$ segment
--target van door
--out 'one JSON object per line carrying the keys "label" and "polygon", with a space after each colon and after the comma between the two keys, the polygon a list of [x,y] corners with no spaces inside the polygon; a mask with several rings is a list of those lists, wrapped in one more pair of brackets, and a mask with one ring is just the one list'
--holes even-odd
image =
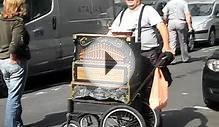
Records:
{"label": "van door", "polygon": [[60,51],[59,44],[57,40],[57,31],[56,24],[57,2],[56,4],[54,0],[27,0],[27,4],[29,12],[29,14],[27,20],[26,27],[29,33],[30,37],[30,45],[31,55],[32,57],[29,63],[29,69],[30,75],[34,75],[37,74],[51,71],[55,69],[56,68],[55,63],[56,58],[60,56]]}
{"label": "van door", "polygon": [[59,6],[59,17],[58,26],[59,34],[58,32],[59,37],[61,46],[61,53],[62,57],[59,60],[61,64],[60,68],[65,68],[70,67],[73,59],[73,50],[74,46],[73,41],[73,34],[78,33],[99,33],[106,34],[108,31],[108,27],[107,25],[111,22],[112,22],[114,15],[114,10],[113,8],[114,0],[58,0]]}

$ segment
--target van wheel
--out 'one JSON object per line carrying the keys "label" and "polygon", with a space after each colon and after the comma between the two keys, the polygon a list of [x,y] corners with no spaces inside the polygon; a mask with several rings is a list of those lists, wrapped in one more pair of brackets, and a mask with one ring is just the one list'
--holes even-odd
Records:
{"label": "van wheel", "polygon": [[215,32],[214,30],[211,30],[209,34],[208,42],[210,46],[214,46],[216,41],[216,37]]}

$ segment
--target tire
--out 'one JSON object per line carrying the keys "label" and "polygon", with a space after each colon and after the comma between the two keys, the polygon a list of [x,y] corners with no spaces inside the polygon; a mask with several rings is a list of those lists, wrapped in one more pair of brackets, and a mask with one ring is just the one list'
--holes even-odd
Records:
{"label": "tire", "polygon": [[147,115],[145,115],[145,120],[147,127],[163,127],[161,126],[162,124],[162,120],[161,122],[162,119],[160,113],[160,111],[156,109],[151,109],[148,105],[146,111],[147,111]]}
{"label": "tire", "polygon": [[158,127],[163,127],[163,119],[160,114],[159,116],[160,120],[159,118],[159,123]]}
{"label": "tire", "polygon": [[103,119],[101,121],[101,126],[99,127],[146,127],[146,125],[144,120],[142,116],[138,111],[133,108],[129,106],[123,105],[118,105],[120,106],[115,106],[110,109],[103,115]]}
{"label": "tire", "polygon": [[194,38],[190,37],[189,39],[188,48],[189,53],[190,52],[194,50],[195,46]]}
{"label": "tire", "polygon": [[205,103],[207,107],[212,108],[214,105],[213,101],[210,100],[205,98],[206,97],[203,97],[204,103]]}
{"label": "tire", "polygon": [[214,30],[211,30],[209,34],[208,43],[210,46],[214,46],[216,41],[216,37],[215,32]]}
{"label": "tire", "polygon": [[78,122],[71,120],[68,126],[67,125],[67,121],[60,126],[62,127],[80,127],[80,124],[79,126]]}
{"label": "tire", "polygon": [[82,116],[79,120],[80,127],[97,127],[99,124],[99,117],[96,115],[90,114],[86,114]]}

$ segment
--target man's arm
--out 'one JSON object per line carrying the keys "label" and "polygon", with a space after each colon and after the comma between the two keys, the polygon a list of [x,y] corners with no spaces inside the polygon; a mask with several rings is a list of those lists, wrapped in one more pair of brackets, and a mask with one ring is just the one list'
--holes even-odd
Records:
{"label": "man's arm", "polygon": [[184,13],[186,18],[186,20],[188,27],[189,31],[192,31],[193,30],[192,25],[192,18],[191,13],[188,6],[188,3],[185,3],[184,9]]}
{"label": "man's arm", "polygon": [[189,31],[192,31],[193,30],[192,25],[192,17],[190,12],[188,12],[184,15],[186,15],[186,23],[187,21]]}
{"label": "man's arm", "polygon": [[163,41],[163,46],[162,50],[163,52],[167,51],[172,52],[172,51],[169,45],[169,35],[168,30],[166,26],[162,21],[160,24],[159,22],[156,26],[160,33]]}

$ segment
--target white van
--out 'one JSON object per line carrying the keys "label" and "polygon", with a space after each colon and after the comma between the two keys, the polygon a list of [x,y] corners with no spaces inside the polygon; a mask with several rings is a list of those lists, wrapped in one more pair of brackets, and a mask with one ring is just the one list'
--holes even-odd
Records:
{"label": "white van", "polygon": [[[67,68],[71,68],[71,64],[73,59],[73,50],[74,46],[72,36],[75,33],[106,33],[108,30],[108,24],[113,21],[115,15],[114,8],[114,0],[26,0],[28,6],[29,14],[26,20],[26,27],[30,36],[30,48],[32,57],[29,63],[29,76],[37,75],[48,72],[62,70]],[[2,8],[2,4],[3,0],[0,0],[0,11]]]}

